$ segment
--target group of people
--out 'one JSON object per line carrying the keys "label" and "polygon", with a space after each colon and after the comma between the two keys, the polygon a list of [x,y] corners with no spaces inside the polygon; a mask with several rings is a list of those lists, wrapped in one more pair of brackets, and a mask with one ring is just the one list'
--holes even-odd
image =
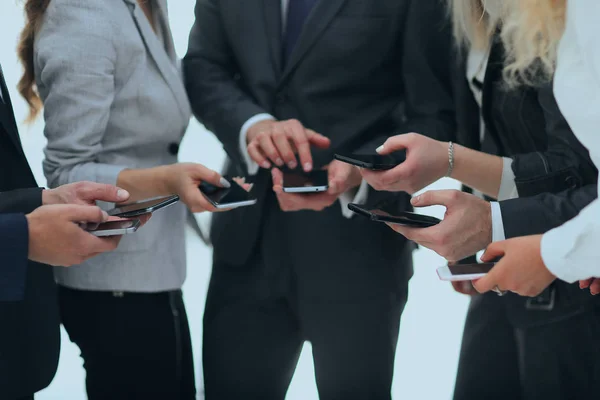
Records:
{"label": "group of people", "polygon": [[[25,0],[26,23],[17,49],[25,71],[17,89],[29,104],[31,121],[43,110],[47,142],[43,167],[50,189],[38,188],[23,153],[7,88],[1,73],[0,130],[0,399],[27,400],[51,382],[58,364],[60,322],[82,353],[88,399],[195,399],[196,391],[191,340],[181,289],[186,273],[184,227],[191,213],[212,211],[213,268],[205,307],[203,339],[204,391],[207,399],[284,399],[304,341],[311,341],[320,399],[389,399],[401,315],[407,299],[415,242],[438,253],[452,263],[472,262],[481,249],[484,261],[500,260],[483,279],[453,284],[457,291],[471,296],[453,399],[564,399],[594,397],[600,381],[600,304],[594,295],[600,293],[600,268],[593,248],[600,241],[600,203],[597,199],[600,141],[594,133],[600,123],[600,50],[597,38],[600,4],[592,0],[197,0],[187,53],[180,66],[174,48],[165,0]],[[180,195],[181,203],[156,213],[136,235],[102,238],[91,236],[80,224],[105,222],[111,205],[171,194]],[[192,114],[220,139],[229,157],[222,175],[196,163],[177,163],[179,146]],[[443,222],[431,228],[389,227],[356,217],[346,208],[350,202],[386,205],[399,211],[439,204],[447,208]],[[219,213],[197,189],[202,181],[227,187],[225,176],[245,176],[259,204]],[[329,190],[318,194],[295,194],[282,191],[282,169],[328,170]],[[332,159],[336,151],[386,155],[405,150],[406,160],[389,171],[368,171]],[[429,191],[411,199],[411,195],[447,175],[463,183],[464,191]]]}

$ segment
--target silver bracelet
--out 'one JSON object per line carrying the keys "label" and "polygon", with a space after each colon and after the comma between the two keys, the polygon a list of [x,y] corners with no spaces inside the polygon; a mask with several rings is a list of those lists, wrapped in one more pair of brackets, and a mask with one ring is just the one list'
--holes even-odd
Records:
{"label": "silver bracelet", "polygon": [[454,167],[454,146],[453,142],[450,141],[448,145],[448,153],[449,165],[448,170],[446,174],[446,177],[450,177],[453,171]]}

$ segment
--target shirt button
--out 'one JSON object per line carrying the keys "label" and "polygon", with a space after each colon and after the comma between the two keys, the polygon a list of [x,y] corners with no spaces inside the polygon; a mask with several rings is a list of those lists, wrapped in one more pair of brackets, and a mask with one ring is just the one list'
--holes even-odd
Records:
{"label": "shirt button", "polygon": [[168,145],[168,150],[170,154],[175,156],[178,155],[179,149],[179,144],[175,143],[172,143]]}

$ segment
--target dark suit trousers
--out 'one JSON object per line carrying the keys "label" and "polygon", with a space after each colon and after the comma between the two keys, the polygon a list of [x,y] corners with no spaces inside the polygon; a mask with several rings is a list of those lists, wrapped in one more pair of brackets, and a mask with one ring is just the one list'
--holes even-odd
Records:
{"label": "dark suit trousers", "polygon": [[471,302],[464,333],[454,396],[454,400],[484,399],[489,400],[533,400],[537,399],[554,400],[596,398],[600,376],[600,308],[590,305],[584,310],[554,321],[525,327],[515,325],[507,312],[506,299],[493,293],[474,297]]}
{"label": "dark suit trousers", "polygon": [[[407,297],[407,278],[394,290],[387,290],[391,282],[378,282],[374,277],[378,268],[393,268],[389,265],[378,265],[376,260],[370,260],[373,244],[366,238],[363,243],[364,252],[345,241],[345,235],[356,235],[356,219],[343,221],[338,203],[321,213],[282,213],[271,198],[272,205],[266,212],[260,243],[252,259],[244,266],[232,266],[215,259],[205,310],[203,356],[206,400],[248,399],[284,400],[304,342],[309,341],[312,345],[317,385],[321,400],[341,399],[346,400],[390,399],[394,362],[400,319]],[[407,249],[402,267],[412,270],[410,253]],[[323,237],[339,237],[340,242],[327,241],[327,249],[320,242]]]}

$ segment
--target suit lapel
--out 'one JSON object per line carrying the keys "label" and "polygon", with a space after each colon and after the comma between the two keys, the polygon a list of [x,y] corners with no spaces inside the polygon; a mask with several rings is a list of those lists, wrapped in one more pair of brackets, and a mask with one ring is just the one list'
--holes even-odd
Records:
{"label": "suit lapel", "polygon": [[282,65],[282,34],[283,36],[282,27],[282,17],[281,0],[263,0],[263,8],[265,23],[265,28],[271,54],[272,62],[274,66],[275,73],[278,78],[281,73]]}
{"label": "suit lapel", "polygon": [[0,67],[0,89],[2,93],[3,104],[0,104],[0,123],[21,154],[24,154],[17,127],[9,92],[6,84],[1,65]]}
{"label": "suit lapel", "polygon": [[181,76],[178,71],[176,57],[173,45],[170,38],[171,34],[167,18],[165,1],[158,1],[155,3],[158,7],[154,10],[157,12],[156,19],[160,25],[168,39],[164,46],[156,35],[143,11],[138,5],[136,0],[124,0],[129,6],[135,23],[147,50],[157,66],[163,78],[166,82],[174,96],[182,113],[186,117],[190,115],[190,107]]}
{"label": "suit lapel", "polygon": [[[292,51],[289,61],[284,69],[281,81],[284,81],[290,74],[330,23],[333,18],[344,4],[346,0],[319,0],[314,7],[306,21],[302,32],[295,47]],[[281,52],[281,44],[280,49]]]}

